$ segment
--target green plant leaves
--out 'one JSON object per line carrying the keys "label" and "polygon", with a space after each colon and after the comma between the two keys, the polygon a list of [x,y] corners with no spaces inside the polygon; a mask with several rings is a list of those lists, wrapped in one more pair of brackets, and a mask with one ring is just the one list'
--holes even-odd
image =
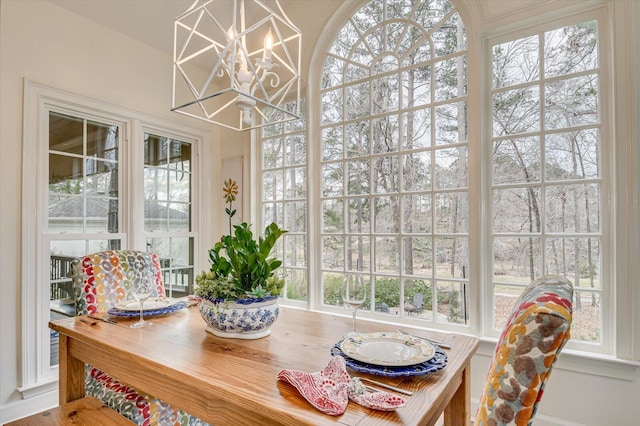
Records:
{"label": "green plant leaves", "polygon": [[[264,236],[255,240],[249,224],[245,222],[234,226],[233,235],[226,235],[208,251],[211,264],[211,270],[218,279],[228,279],[235,284],[238,291],[237,296],[248,295],[254,297],[267,294],[278,295],[284,285],[284,280],[274,276],[275,272],[282,264],[281,260],[269,257],[279,238],[288,231],[279,228],[277,224],[272,223],[265,228]],[[236,212],[227,208],[226,213],[231,216]]]}

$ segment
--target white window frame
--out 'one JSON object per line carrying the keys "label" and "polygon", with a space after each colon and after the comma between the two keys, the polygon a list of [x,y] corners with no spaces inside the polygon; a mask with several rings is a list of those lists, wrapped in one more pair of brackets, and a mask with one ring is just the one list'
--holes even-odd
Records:
{"label": "white window frame", "polygon": [[[609,38],[605,36],[611,32],[604,11],[575,14],[514,31],[503,33],[487,38],[484,51],[486,68],[484,84],[486,88],[492,88],[492,48],[496,45],[526,37],[539,35],[552,30],[588,21],[596,21],[598,29],[598,67],[594,72],[599,77],[599,117],[600,149],[601,183],[600,206],[601,218],[600,229],[597,233],[601,240],[601,274],[602,288],[601,292],[602,338],[600,343],[579,342],[574,340],[568,341],[567,348],[587,352],[604,354],[613,352],[612,342],[613,338],[614,310],[611,296],[615,287],[615,279],[612,266],[613,259],[612,250],[614,236],[613,217],[606,205],[606,200],[611,200],[615,169],[612,148],[613,134],[610,121],[611,101],[610,73],[606,54],[611,48]],[[484,259],[486,273],[483,279],[485,297],[483,301],[483,323],[485,327],[482,334],[496,339],[501,331],[493,328],[494,296],[493,257]],[[484,136],[487,146],[491,146],[493,138],[491,125],[492,121],[491,114],[486,113],[493,110],[491,90],[487,89],[484,99],[485,113],[482,120],[486,123]],[[483,239],[482,253],[493,255],[493,234],[488,224]],[[485,207],[484,211],[492,212],[492,181],[488,178],[483,189]],[[487,175],[492,175],[493,166],[490,149],[481,150],[483,158],[482,163]],[[530,87],[544,87],[546,81],[539,77],[536,84]],[[546,135],[550,133],[548,129],[540,129],[537,133]],[[535,186],[541,188],[548,185],[541,182]],[[539,50],[542,55],[544,46],[539,46]],[[488,216],[485,223],[492,223]],[[541,235],[547,233],[543,228]]]}
{"label": "white window frame", "polygon": [[[116,123],[120,126],[119,151],[120,176],[118,184],[122,197],[119,212],[119,234],[102,234],[110,238],[122,238],[122,248],[145,250],[144,236],[123,231],[143,228],[142,206],[135,205],[131,200],[144,198],[131,191],[123,192],[124,182],[129,182],[130,187],[142,188],[142,170],[137,177],[131,173],[134,164],[142,164],[143,143],[131,143],[132,137],[140,138],[144,129],[152,129],[161,134],[173,135],[180,140],[192,142],[193,176],[200,176],[193,179],[192,233],[196,235],[194,242],[195,257],[193,266],[197,270],[206,263],[206,251],[213,239],[202,235],[212,235],[212,224],[208,221],[202,221],[199,211],[211,210],[211,200],[206,199],[201,202],[199,180],[208,181],[211,177],[198,175],[199,171],[211,173],[198,166],[201,160],[200,148],[211,146],[211,134],[202,128],[172,122],[112,104],[102,102],[60,90],[25,79],[24,84],[23,129],[24,136],[23,151],[22,200],[22,235],[21,346],[21,370],[18,390],[26,399],[57,390],[59,365],[50,366],[49,315],[49,265],[44,260],[49,258],[49,242],[52,234],[47,234],[48,164],[49,147],[48,134],[49,110],[60,111],[109,123]],[[65,235],[53,235],[54,239],[64,239]],[[206,154],[212,156],[211,148],[206,148]],[[91,238],[99,238],[101,234],[90,234]]]}
{"label": "white window frame", "polygon": [[[608,240],[600,250],[612,252],[607,265],[603,260],[602,269],[608,280],[606,308],[610,313],[603,325],[603,348],[595,351],[591,344],[566,347],[564,359],[559,363],[561,368],[625,379],[640,365],[640,327],[633,328],[628,324],[637,324],[639,319],[640,293],[636,288],[640,271],[640,239],[628,231],[640,228],[640,209],[638,202],[640,189],[640,149],[637,145],[640,119],[640,101],[629,96],[629,87],[637,87],[640,71],[638,59],[633,54],[640,45],[640,38],[629,37],[628,30],[634,27],[633,17],[638,15],[638,5],[612,1],[613,4],[592,4],[565,9],[554,14],[561,17],[548,23],[549,14],[522,16],[518,26],[520,35],[593,19],[598,21],[599,40],[601,121],[601,140],[606,141],[608,176],[604,176],[607,194],[602,196],[603,210],[610,210],[610,216],[600,230]],[[491,164],[490,151],[483,150],[483,146],[490,138],[489,124],[492,108],[490,93],[491,59],[490,38],[492,42],[502,37],[517,38],[512,21],[504,20],[493,26],[477,26],[478,19],[469,15],[472,9],[461,3],[459,8],[468,30],[468,94],[469,109],[480,108],[481,114],[469,117],[469,203],[471,211],[469,220],[470,266],[470,332],[481,337],[482,343],[479,353],[490,355],[497,336],[496,332],[486,333],[492,326],[489,310],[494,308],[490,297],[492,259],[486,260],[481,253],[492,253],[490,241],[491,229],[478,213],[491,211],[488,193],[492,181],[486,167]],[[311,63],[308,89],[305,95],[309,107],[307,111],[309,198],[309,273],[312,278],[320,268],[317,255],[321,214],[319,210],[317,189],[311,183],[320,180],[319,150],[315,148],[320,142],[320,84],[326,52],[344,21],[367,2],[362,1],[341,5],[318,40]],[[317,309],[321,299],[319,285],[309,291],[308,309]],[[613,184],[623,180],[627,186],[621,191]],[[260,165],[254,162],[253,169],[260,172]],[[458,6],[458,0],[450,0]]]}

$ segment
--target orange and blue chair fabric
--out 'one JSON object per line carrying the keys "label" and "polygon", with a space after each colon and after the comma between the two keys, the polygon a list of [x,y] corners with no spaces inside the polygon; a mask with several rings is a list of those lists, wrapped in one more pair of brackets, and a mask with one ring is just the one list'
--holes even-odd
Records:
{"label": "orange and blue chair fabric", "polygon": [[[155,277],[156,289],[154,296],[165,295],[164,285],[159,258],[156,254],[131,250],[110,250],[90,254],[72,261],[72,274],[76,315],[105,313],[122,301],[133,298],[128,296],[135,279],[151,271]],[[207,423],[180,410],[173,410],[170,405],[150,395],[141,393],[132,387],[120,382],[93,366],[85,365],[85,396],[93,396],[137,424],[146,426],[155,425],[208,425]]]}
{"label": "orange and blue chair fabric", "polygon": [[531,425],[553,366],[559,354],[569,339],[572,314],[573,286],[565,277],[548,275],[534,281],[524,290],[512,310],[507,323],[497,343],[475,419],[474,425],[498,426],[503,425]]}

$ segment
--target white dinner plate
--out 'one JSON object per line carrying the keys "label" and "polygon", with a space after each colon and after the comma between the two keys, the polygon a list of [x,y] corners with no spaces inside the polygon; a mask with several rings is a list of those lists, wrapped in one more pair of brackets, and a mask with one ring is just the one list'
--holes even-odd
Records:
{"label": "white dinner plate", "polygon": [[344,339],[341,344],[340,348],[346,356],[359,361],[373,365],[388,366],[409,366],[425,362],[433,358],[436,352],[435,347],[427,341],[418,337],[404,334],[389,332],[377,332],[373,333],[354,334]]}
{"label": "white dinner plate", "polygon": [[[174,299],[168,298],[162,298],[154,297],[146,300],[143,305],[143,312],[149,310],[154,310],[166,308],[180,302],[180,301]],[[135,300],[127,300],[116,305],[115,308],[121,311],[140,311],[140,303]]]}

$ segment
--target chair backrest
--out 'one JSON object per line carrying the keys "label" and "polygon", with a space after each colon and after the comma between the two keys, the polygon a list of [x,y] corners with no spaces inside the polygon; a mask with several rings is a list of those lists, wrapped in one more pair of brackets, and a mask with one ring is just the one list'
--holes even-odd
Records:
{"label": "chair backrest", "polygon": [[123,300],[134,299],[130,292],[134,280],[152,271],[155,278],[156,290],[152,296],[164,295],[164,286],[159,259],[157,255],[141,251],[127,250],[108,250],[87,255],[72,261],[72,275],[76,315],[92,314],[106,312]]}
{"label": "chair backrest", "polygon": [[413,304],[416,309],[423,309],[423,305],[424,297],[422,293],[415,293],[413,296]]}
{"label": "chair backrest", "polygon": [[523,292],[513,308],[507,323],[497,343],[475,419],[474,425],[510,424],[523,425],[531,424],[539,402],[542,397],[544,386],[558,355],[570,337],[570,327],[572,319],[573,286],[565,277],[548,275],[532,282]]}

